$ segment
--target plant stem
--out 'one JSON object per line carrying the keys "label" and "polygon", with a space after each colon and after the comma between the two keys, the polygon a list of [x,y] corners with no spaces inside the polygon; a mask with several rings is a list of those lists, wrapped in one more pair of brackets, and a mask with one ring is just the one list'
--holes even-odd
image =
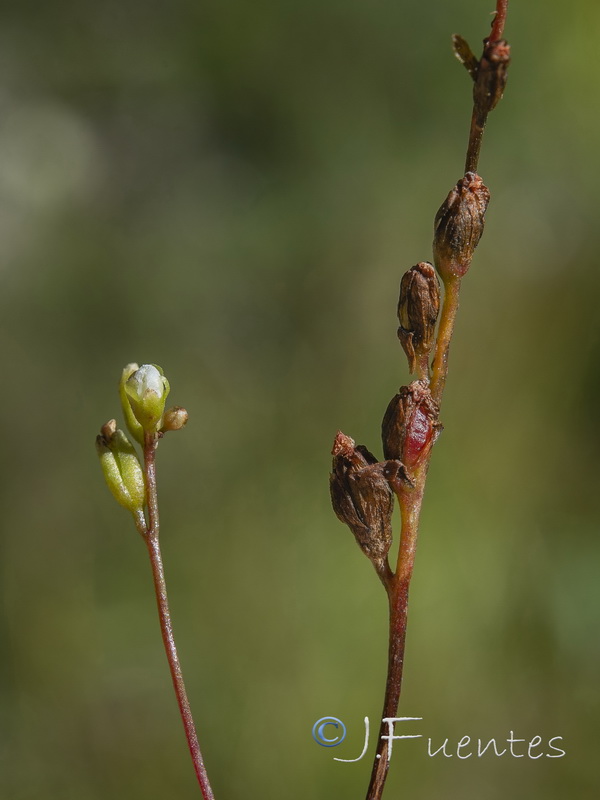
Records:
{"label": "plant stem", "polygon": [[430,373],[429,366],[429,357],[427,353],[423,353],[417,358],[416,369],[416,374],[417,380],[423,381],[427,383],[429,380]]}
{"label": "plant stem", "polygon": [[[473,107],[467,152],[465,163],[465,172],[477,172],[479,159],[484,132],[489,112],[489,110],[480,107],[476,101]],[[508,7],[508,0],[497,0],[496,7],[496,12],[489,37],[484,41],[492,43],[502,40]]]}
{"label": "plant stem", "polygon": [[[424,463],[414,475],[414,488],[403,490],[398,493],[402,519],[402,530],[396,571],[387,587],[389,606],[389,634],[388,669],[382,715],[382,719],[396,717],[401,691],[407,623],[409,589],[414,563],[421,507],[428,465]],[[382,721],[366,800],[380,800],[389,768],[389,742],[387,738],[381,738],[388,733],[388,725]]]}
{"label": "plant stem", "polygon": [[156,435],[146,434],[144,446],[144,464],[148,502],[148,525],[143,534],[150,558],[162,637],[188,745],[196,774],[204,800],[215,800],[208,778],[204,764],[186,691],[174,637],[169,607],[164,570],[159,541],[159,520],[155,457],[157,441]]}
{"label": "plant stem", "polygon": [[445,283],[445,290],[438,331],[435,354],[432,367],[432,376],[430,388],[433,400],[440,406],[447,376],[450,344],[454,328],[455,320],[459,305],[460,283],[460,278],[452,278]]}
{"label": "plant stem", "polygon": [[506,18],[508,6],[508,0],[497,0],[496,8],[496,12],[489,38],[492,43],[502,39]]}
{"label": "plant stem", "polygon": [[475,105],[472,114],[467,153],[465,163],[465,173],[470,172],[477,172],[483,136],[487,119],[487,113],[483,114]]}

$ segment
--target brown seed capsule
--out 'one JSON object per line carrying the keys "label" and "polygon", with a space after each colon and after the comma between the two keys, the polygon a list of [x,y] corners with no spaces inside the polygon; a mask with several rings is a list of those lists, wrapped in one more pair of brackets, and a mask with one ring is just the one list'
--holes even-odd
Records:
{"label": "brown seed capsule", "polygon": [[115,419],[112,419],[107,422],[101,427],[100,432],[102,438],[105,444],[110,442],[112,438],[116,432],[117,428],[117,424]]}
{"label": "brown seed capsule", "polygon": [[483,233],[486,210],[490,199],[490,193],[479,176],[473,172],[467,172],[454,187],[436,214],[434,225],[434,240],[433,244],[434,262],[439,275],[444,281],[464,276],[468,270],[476,247]]}
{"label": "brown seed capsule", "polygon": [[510,45],[504,40],[493,42],[485,40],[483,53],[476,72],[473,95],[476,112],[484,116],[494,109],[502,97],[507,81],[507,72],[510,61]]}
{"label": "brown seed capsule", "polygon": [[439,311],[440,299],[439,283],[433,267],[429,262],[421,262],[405,273],[402,277],[398,307],[398,317],[400,324],[398,336],[408,359],[410,372],[414,372],[417,358],[421,356],[428,356],[433,346],[436,322]]}
{"label": "brown seed capsule", "polygon": [[414,469],[426,458],[440,431],[441,427],[437,421],[439,411],[425,382],[416,381],[407,386],[401,387],[399,393],[392,398],[385,413],[382,424],[382,437],[385,458],[399,460],[409,470]]}
{"label": "brown seed capsule", "polygon": [[393,494],[389,484],[384,475],[385,465],[381,463],[363,446],[356,446],[353,440],[339,431],[335,439],[332,452],[333,458],[332,473],[330,477],[330,490],[333,509],[338,518],[350,527],[358,544],[376,567],[381,566],[386,558],[392,543],[391,521],[393,508]]}
{"label": "brown seed capsule", "polygon": [[187,424],[189,416],[185,408],[176,406],[165,411],[162,422],[161,432],[180,430],[182,428]]}

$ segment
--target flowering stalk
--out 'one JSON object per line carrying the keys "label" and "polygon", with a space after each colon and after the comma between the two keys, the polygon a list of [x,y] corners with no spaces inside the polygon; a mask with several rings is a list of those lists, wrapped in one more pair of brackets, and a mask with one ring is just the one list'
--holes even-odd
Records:
{"label": "flowering stalk", "polygon": [[[442,428],[439,422],[439,410],[447,378],[449,349],[458,308],[461,282],[470,267],[474,252],[483,232],[485,215],[490,196],[477,171],[483,133],[488,115],[503,96],[510,53],[509,45],[501,39],[509,0],[497,0],[496,14],[489,39],[485,39],[482,57],[477,59],[464,39],[456,35],[453,39],[455,53],[473,79],[473,109],[464,176],[456,184],[437,213],[434,225],[433,259],[435,266],[422,261],[402,277],[398,309],[399,327],[398,336],[408,359],[409,369],[418,379],[400,390],[388,406],[382,424],[384,461],[378,462],[364,446],[356,446],[350,438],[339,432],[334,443],[332,473],[330,479],[333,508],[339,519],[350,527],[362,549],[372,562],[387,592],[389,607],[389,632],[388,665],[382,720],[396,717],[401,693],[410,582],[413,570],[421,509],[432,448]],[[366,800],[381,800],[389,767],[389,747],[388,724],[382,721]],[[392,571],[388,561],[391,538],[392,505],[386,498],[385,481],[397,499],[401,513],[401,535],[396,569]],[[439,322],[440,292],[436,271],[444,287],[444,296]]]}
{"label": "flowering stalk", "polygon": [[114,419],[104,425],[97,440],[97,447],[104,475],[110,490],[118,501],[132,512],[137,530],[144,540],[150,557],[161,631],[174,688],[194,768],[204,800],[215,800],[205,768],[186,691],[174,637],[169,607],[165,576],[159,540],[160,526],[156,474],[156,449],[165,432],[182,428],[187,421],[187,412],[181,406],[165,411],[165,403],[170,387],[160,368],[153,365],[130,364],[123,370],[119,391],[127,426],[131,434],[143,446],[143,468],[133,446],[122,431],[117,431]]}

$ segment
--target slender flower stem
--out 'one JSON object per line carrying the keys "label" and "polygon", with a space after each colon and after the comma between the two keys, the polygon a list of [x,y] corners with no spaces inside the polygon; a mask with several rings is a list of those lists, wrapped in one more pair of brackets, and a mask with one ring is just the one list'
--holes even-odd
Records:
{"label": "slender flower stem", "polygon": [[[382,720],[396,716],[401,692],[407,623],[409,586],[412,575],[418,532],[420,513],[428,465],[424,463],[414,475],[414,488],[403,490],[398,494],[402,518],[402,531],[396,571],[387,587],[389,606],[389,635],[388,668],[382,716]],[[382,738],[388,731],[388,724],[382,721],[366,800],[380,800],[389,768],[389,740]]]}
{"label": "slender flower stem", "polygon": [[497,0],[496,8],[496,12],[489,38],[492,43],[502,39],[506,18],[508,6],[508,0]]}
{"label": "slender flower stem", "polygon": [[[144,447],[144,463],[148,504],[148,525],[143,534],[150,558],[162,636],[185,733],[196,774],[204,800],[214,800],[213,792],[209,782],[197,736],[175,643],[170,614],[164,570],[159,541],[159,519],[155,459],[157,440],[156,435],[146,433]],[[136,525],[140,528],[140,521],[136,518]]]}
{"label": "slender flower stem", "polygon": [[468,148],[465,163],[465,173],[470,172],[477,172],[483,136],[487,119],[487,113],[482,114],[480,110],[474,106],[472,114]]}
{"label": "slender flower stem", "polygon": [[[473,107],[467,152],[465,163],[465,172],[477,172],[483,136],[489,112],[489,109],[479,106],[476,100]],[[496,7],[496,12],[489,37],[485,42],[494,43],[498,42],[502,39],[508,7],[508,0],[497,0]]]}
{"label": "slender flower stem", "polygon": [[443,304],[441,312],[435,354],[432,367],[431,393],[434,401],[440,405],[445,385],[448,369],[449,348],[454,328],[455,320],[459,305],[460,283],[460,278],[452,278],[445,283],[445,291]]}
{"label": "slender flower stem", "polygon": [[419,381],[429,382],[430,373],[429,364],[429,358],[427,353],[423,353],[417,358],[416,369],[416,376]]}

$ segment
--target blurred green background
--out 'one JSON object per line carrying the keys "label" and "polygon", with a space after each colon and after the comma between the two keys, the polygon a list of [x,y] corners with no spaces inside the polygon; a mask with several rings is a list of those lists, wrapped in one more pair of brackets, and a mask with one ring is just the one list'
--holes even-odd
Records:
{"label": "blurred green background", "polygon": [[[451,54],[450,35],[460,31],[478,52],[494,0],[318,0],[105,2],[21,0],[0,5],[0,319],[5,381],[2,495],[0,655],[0,797],[4,800],[121,800],[198,797],[160,641],[146,552],[127,515],[110,499],[92,445],[100,424],[119,413],[116,382],[127,361],[159,363],[172,381],[171,401],[186,406],[192,418],[185,432],[167,437],[158,452],[163,544],[177,639],[200,738],[218,800],[360,800],[366,792],[371,758],[347,765],[332,760],[358,756],[368,715],[374,732],[382,701],[386,654],[386,599],[374,571],[330,509],[327,484],[332,439],[338,427],[380,454],[379,424],[388,401],[408,375],[396,334],[397,291],[402,271],[430,256],[433,214],[461,173],[470,112],[470,79]],[[386,798],[481,800],[598,797],[600,524],[597,404],[600,354],[598,189],[600,116],[597,58],[600,6],[591,0],[512,2],[506,31],[514,53],[506,97],[491,119],[479,168],[492,193],[486,231],[465,284],[442,417],[446,429],[433,454],[413,584],[401,715],[424,717],[410,732],[426,736],[396,745]],[[435,748],[466,736],[505,740],[511,730],[521,738],[562,736],[565,758],[427,757],[427,736]],[[318,747],[310,736],[314,721],[329,714],[345,720],[349,738],[337,749]]]}

